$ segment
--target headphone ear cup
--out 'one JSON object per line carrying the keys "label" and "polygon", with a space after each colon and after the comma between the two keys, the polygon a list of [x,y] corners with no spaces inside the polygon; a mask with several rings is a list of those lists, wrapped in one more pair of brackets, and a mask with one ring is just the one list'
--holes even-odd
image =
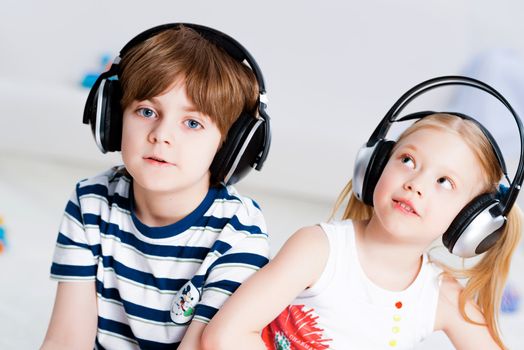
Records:
{"label": "headphone ear cup", "polygon": [[104,153],[111,151],[120,151],[121,145],[122,117],[122,113],[120,105],[121,95],[120,81],[103,78],[97,86],[96,90],[91,91],[86,101],[84,116],[84,123],[89,124],[96,143],[99,149]]}
{"label": "headphone ear cup", "polygon": [[504,216],[492,217],[488,210],[493,206],[500,202],[493,193],[485,193],[476,197],[472,200],[459,212],[442,237],[443,244],[452,253],[464,257],[472,257],[485,251],[491,247],[496,241],[500,235],[501,229],[504,225],[506,220]]}
{"label": "headphone ear cup", "polygon": [[368,205],[373,206],[373,195],[375,187],[388,161],[392,150],[396,142],[390,140],[386,141],[381,139],[377,145],[373,153],[370,158],[366,171],[363,182],[362,194],[363,202]]}
{"label": "headphone ear cup", "polygon": [[84,113],[84,123],[89,125],[93,136],[100,150],[105,153],[105,151],[102,146],[99,142],[97,138],[97,130],[100,130],[100,126],[98,122],[97,123],[98,108],[97,108],[99,96],[101,93],[101,85],[105,83],[105,79],[102,79],[100,84],[98,84],[96,90],[92,89],[89,94],[85,104]]}
{"label": "headphone ear cup", "polygon": [[121,150],[122,126],[123,117],[120,103],[122,96],[120,84],[118,80],[107,80],[103,87],[104,89],[102,96],[103,100],[101,106],[102,106],[101,115],[101,122],[104,131],[101,135],[101,142],[105,150],[111,152]]}
{"label": "headphone ear cup", "polygon": [[263,126],[264,120],[247,113],[242,113],[230,128],[223,144],[216,154],[210,167],[211,179],[213,183],[223,182],[227,185],[231,185],[237,182],[247,174],[256,162],[258,157],[262,151],[264,143],[267,137],[265,130]]}

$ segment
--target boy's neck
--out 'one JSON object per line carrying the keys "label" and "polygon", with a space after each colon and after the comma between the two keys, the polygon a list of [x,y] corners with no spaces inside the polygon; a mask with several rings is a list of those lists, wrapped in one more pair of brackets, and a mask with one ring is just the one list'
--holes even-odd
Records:
{"label": "boy's neck", "polygon": [[420,271],[422,259],[425,247],[418,246],[413,244],[399,242],[389,238],[386,234],[379,232],[371,220],[369,221],[355,221],[355,234],[357,253],[362,269],[369,279],[379,286],[387,290],[398,291],[404,290],[414,282]]}
{"label": "boy's neck", "polygon": [[177,222],[185,217],[195,210],[204,199],[209,190],[209,186],[201,186],[197,188],[192,188],[175,192],[152,192],[134,184],[133,189],[133,193],[135,214],[141,222],[150,227],[159,227],[169,225]]}

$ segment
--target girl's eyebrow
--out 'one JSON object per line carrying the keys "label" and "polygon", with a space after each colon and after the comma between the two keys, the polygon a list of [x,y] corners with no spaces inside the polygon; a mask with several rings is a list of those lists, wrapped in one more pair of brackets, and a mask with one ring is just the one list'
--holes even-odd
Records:
{"label": "girl's eyebrow", "polygon": [[[451,178],[456,179],[460,182],[463,180],[459,172],[457,172],[451,168],[447,167],[443,167],[444,173],[448,174]],[[403,150],[407,148],[408,149],[414,152],[417,152],[418,150],[416,146],[412,144],[402,144],[396,149],[399,150]]]}
{"label": "girl's eyebrow", "polygon": [[458,180],[459,183],[463,182],[463,180],[461,176],[460,177],[460,172],[457,172],[450,168],[444,168],[445,172],[448,173],[451,178],[455,180]]}
{"label": "girl's eyebrow", "polygon": [[406,148],[412,150],[412,151],[417,152],[418,151],[415,145],[411,144],[400,144],[398,148],[396,149],[398,150],[402,150]]}

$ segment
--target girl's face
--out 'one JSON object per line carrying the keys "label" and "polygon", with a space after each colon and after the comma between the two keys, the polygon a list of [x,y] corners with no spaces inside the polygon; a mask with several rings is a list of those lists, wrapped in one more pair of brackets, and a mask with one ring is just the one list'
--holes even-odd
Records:
{"label": "girl's face", "polygon": [[460,210],[473,198],[481,193],[484,183],[480,164],[469,146],[456,134],[443,130],[422,128],[399,141],[386,166],[378,182],[373,196],[374,206],[374,217],[385,231],[402,240],[427,245],[444,233]]}

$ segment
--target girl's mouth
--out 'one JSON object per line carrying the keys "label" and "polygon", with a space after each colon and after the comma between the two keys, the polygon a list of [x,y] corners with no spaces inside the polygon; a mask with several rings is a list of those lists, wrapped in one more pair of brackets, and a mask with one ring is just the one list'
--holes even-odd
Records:
{"label": "girl's mouth", "polygon": [[397,200],[394,199],[393,201],[396,208],[400,210],[405,213],[415,215],[419,216],[418,215],[418,214],[409,201]]}

